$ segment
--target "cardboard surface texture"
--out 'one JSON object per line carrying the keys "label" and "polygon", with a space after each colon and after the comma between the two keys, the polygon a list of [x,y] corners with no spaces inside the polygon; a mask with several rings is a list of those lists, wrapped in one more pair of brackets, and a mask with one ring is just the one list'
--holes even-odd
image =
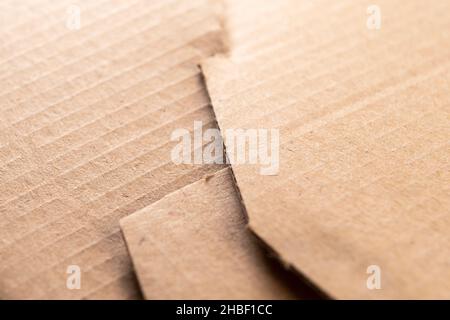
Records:
{"label": "cardboard surface texture", "polygon": [[[251,228],[287,262],[291,264],[334,298],[450,298],[450,89],[450,14],[450,2],[444,0],[424,1],[379,0],[375,9],[369,1],[350,0],[346,1],[321,0],[309,1],[277,0],[261,2],[256,0],[239,1],[227,0],[227,25],[229,31],[230,55],[208,59],[202,66],[215,113],[222,133],[228,129],[279,129],[279,173],[269,176],[260,174],[260,165],[232,165]],[[369,278],[373,269],[372,265],[381,269],[381,290],[370,290]],[[381,18],[379,28],[371,20]],[[228,150],[232,147],[232,141],[224,141]]]}
{"label": "cardboard surface texture", "polygon": [[141,286],[146,298],[151,299],[284,299],[317,298],[317,294],[294,276],[289,273],[263,250],[259,242],[247,228],[246,221],[228,168],[211,176],[178,190],[146,208],[121,220],[120,224]]}
{"label": "cardboard surface texture", "polygon": [[[160,199],[164,196],[223,167],[218,165],[176,165],[170,160],[171,150],[176,143],[171,140],[171,132],[178,128],[192,128],[194,120],[202,121],[205,127],[214,127],[215,123],[197,63],[222,49],[219,23],[208,0],[106,1],[39,1],[5,2],[1,13],[0,44],[0,298],[116,298],[136,298],[140,296],[118,223],[119,219]],[[69,290],[66,283],[69,265],[79,266],[81,273],[81,288]]]}

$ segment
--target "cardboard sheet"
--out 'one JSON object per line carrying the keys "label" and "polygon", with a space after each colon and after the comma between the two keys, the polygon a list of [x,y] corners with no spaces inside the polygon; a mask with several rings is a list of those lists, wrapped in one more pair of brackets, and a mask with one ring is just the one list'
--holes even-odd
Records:
{"label": "cardboard sheet", "polygon": [[[444,0],[424,1],[379,0],[374,8],[371,1],[298,0],[242,1],[228,0],[227,26],[232,51],[229,56],[212,58],[202,65],[214,109],[222,134],[228,129],[279,129],[279,172],[273,176],[260,175],[260,164],[232,165],[233,170],[252,229],[285,260],[335,298],[450,298],[450,62],[450,3]],[[374,274],[380,279],[379,285],[371,286]],[[227,149],[233,148],[232,141],[224,141]]]}
{"label": "cardboard sheet", "polygon": [[[220,25],[208,0],[104,1],[40,1],[2,2],[0,60],[0,298],[62,298],[138,298],[140,294],[119,227],[119,219],[147,206],[174,191],[222,168],[218,165],[175,165],[170,157],[175,141],[171,141],[171,133],[178,128],[192,129],[194,120],[202,121],[205,128],[216,126],[197,64],[203,59],[221,50]],[[80,289],[67,285],[73,269],[68,266],[77,266],[81,272]]]}
{"label": "cardboard sheet", "polygon": [[144,209],[121,220],[120,224],[141,286],[146,298],[151,299],[284,299],[317,298],[317,294],[294,276],[289,273],[273,258],[269,258],[259,242],[247,228],[245,218],[229,170],[224,170],[176,191]]}

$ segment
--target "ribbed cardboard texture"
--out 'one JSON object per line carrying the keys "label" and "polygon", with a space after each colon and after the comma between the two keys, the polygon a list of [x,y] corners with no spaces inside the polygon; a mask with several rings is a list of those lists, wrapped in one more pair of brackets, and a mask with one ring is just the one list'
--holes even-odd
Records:
{"label": "ribbed cardboard texture", "polygon": [[141,286],[146,298],[151,299],[291,299],[318,298],[317,294],[294,276],[289,273],[274,259],[269,257],[253,234],[248,230],[240,202],[237,196],[229,169],[225,169],[215,174],[176,191],[144,209],[121,220],[120,224]]}
{"label": "ribbed cardboard texture", "polygon": [[[1,14],[8,19],[2,21],[0,57],[0,298],[138,298],[140,294],[119,227],[119,219],[156,201],[165,195],[218,170],[222,166],[176,165],[170,160],[170,151],[176,143],[170,140],[172,131],[178,128],[192,128],[194,120],[203,121],[205,127],[214,127],[214,119],[197,64],[204,58],[221,50],[220,27],[208,0],[182,1],[42,1],[6,2]],[[81,289],[69,290],[66,285],[68,265],[78,265],[81,271]],[[81,14],[81,29],[67,18],[67,14],[76,14],[78,7]]]}
{"label": "ribbed cardboard texture", "polygon": [[[286,261],[335,298],[450,298],[450,147],[450,75],[449,2],[444,0],[426,1],[403,1],[381,0],[376,3],[381,13],[381,29],[371,28],[372,2],[355,0],[279,1],[237,1],[229,0],[227,24],[232,52],[226,57],[209,59],[202,66],[215,113],[221,130],[232,128],[276,128],[280,130],[279,174],[272,176],[259,175],[260,165],[232,165],[233,170],[252,229]],[[371,274],[371,265],[381,269],[381,290],[370,290],[367,282]]]}

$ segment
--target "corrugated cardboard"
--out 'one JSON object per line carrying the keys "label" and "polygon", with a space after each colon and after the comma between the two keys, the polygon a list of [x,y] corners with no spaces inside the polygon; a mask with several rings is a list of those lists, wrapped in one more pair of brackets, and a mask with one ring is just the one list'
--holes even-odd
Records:
{"label": "corrugated cardboard", "polygon": [[[379,0],[375,3],[381,11],[381,29],[372,28],[373,2],[356,0],[342,1],[325,0],[309,1],[266,1],[262,7],[257,0],[239,1],[229,0],[227,24],[232,51],[229,57],[214,58],[204,63],[203,68],[216,117],[222,132],[229,128],[278,128],[280,132],[280,169],[277,176],[264,176],[259,174],[260,165],[234,165],[233,170],[252,229],[278,253],[285,262],[291,264],[334,298],[450,298],[450,90],[450,14],[450,3],[444,0],[422,1]],[[371,265],[381,269],[381,289],[370,290],[367,282],[373,274]]]}
{"label": "corrugated cardboard", "polygon": [[[119,227],[119,219],[156,201],[165,195],[218,170],[222,166],[176,165],[170,159],[170,151],[176,143],[170,140],[172,130],[180,128],[192,128],[194,120],[203,121],[205,127],[215,127],[214,120],[197,65],[202,59],[221,50],[220,27],[208,0],[182,1],[50,1],[26,2],[16,7],[12,1],[5,4],[1,17],[10,17],[2,22],[0,56],[0,298],[136,298],[140,295]],[[78,265],[81,270],[81,289],[69,290],[66,286],[68,265]],[[81,28],[68,24],[66,15],[75,13],[70,5],[77,5],[81,12]]]}
{"label": "corrugated cardboard", "polygon": [[228,168],[217,173],[174,192],[146,208],[121,220],[120,224],[141,286],[146,298],[151,299],[286,299],[313,298],[318,296],[315,292],[286,271],[262,249],[259,242],[247,228],[241,206]]}

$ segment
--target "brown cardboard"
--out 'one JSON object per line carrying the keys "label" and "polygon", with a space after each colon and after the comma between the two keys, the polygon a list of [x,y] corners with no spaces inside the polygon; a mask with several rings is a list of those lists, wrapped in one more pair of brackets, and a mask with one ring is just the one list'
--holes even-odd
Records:
{"label": "brown cardboard", "polygon": [[141,287],[146,298],[151,299],[284,299],[317,298],[317,294],[286,271],[262,249],[259,242],[247,228],[246,221],[229,170],[225,169],[213,175],[205,178],[173,193],[134,214],[123,218],[120,222]]}
{"label": "brown cardboard", "polygon": [[[280,165],[278,175],[264,176],[259,174],[260,165],[232,165],[233,170],[252,229],[277,252],[286,263],[291,264],[334,298],[450,298],[450,162],[450,90],[449,1],[420,1],[380,0],[375,2],[381,10],[381,29],[373,29],[366,27],[372,1],[337,1],[329,0],[307,1],[265,1],[262,6],[258,0],[236,1],[228,0],[228,26],[231,50],[230,56],[212,58],[202,65],[215,113],[222,133],[228,128],[278,128],[280,132]],[[368,290],[367,282],[372,265],[381,267],[381,290]]]}
{"label": "brown cardboard", "polygon": [[[171,132],[178,128],[192,128],[195,120],[203,121],[204,127],[215,127],[214,120],[197,64],[203,59],[221,50],[220,24],[208,0],[106,1],[53,1],[41,0],[3,7],[2,16],[11,18],[2,22],[0,56],[0,298],[58,298],[62,299],[95,298],[138,298],[140,294],[119,227],[119,219],[160,199],[165,195],[220,169],[220,165],[175,165],[171,160],[170,151],[177,142],[171,140]],[[81,270],[81,289],[69,290],[66,285],[68,265],[78,265]],[[68,5],[78,5],[81,10],[81,30],[66,27]]]}

